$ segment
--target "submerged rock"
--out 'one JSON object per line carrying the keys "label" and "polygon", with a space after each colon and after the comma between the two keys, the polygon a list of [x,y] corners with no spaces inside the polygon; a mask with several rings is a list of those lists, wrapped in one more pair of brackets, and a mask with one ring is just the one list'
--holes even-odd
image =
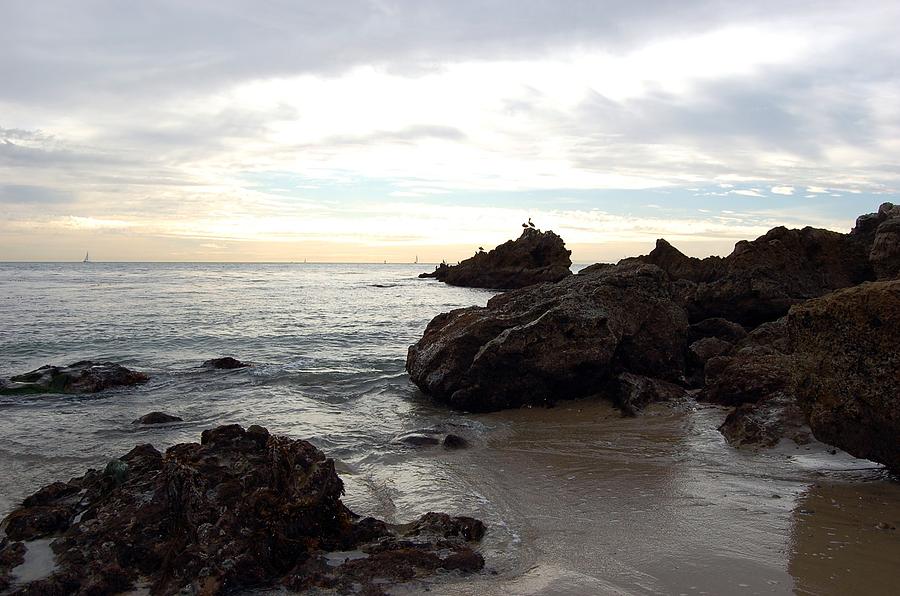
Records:
{"label": "submerged rock", "polygon": [[837,446],[855,456],[883,463],[894,471],[900,471],[900,280],[868,283],[836,292],[794,307],[786,318],[786,325],[794,356],[796,396],[807,415],[812,432],[819,440]]}
{"label": "submerged rock", "polygon": [[134,371],[115,363],[105,362],[80,361],[65,367],[47,365],[30,372],[11,377],[8,381],[0,382],[0,395],[56,393],[72,394],[93,393],[118,386],[130,386],[145,382],[149,378],[146,374]]}
{"label": "submerged rock", "polygon": [[226,357],[224,357],[207,360],[202,363],[202,367],[211,369],[228,370],[249,367],[252,365],[243,362],[227,355]]}
{"label": "submerged rock", "polygon": [[572,276],[555,284],[543,284],[497,295],[485,307],[462,308],[433,318],[421,340],[409,348],[406,367],[414,383],[427,393],[457,409],[487,411],[591,395],[605,388],[619,373],[627,372],[676,382],[683,374],[688,322],[684,309],[674,302],[671,284],[664,272],[656,266],[638,265],[597,269],[591,274]]}
{"label": "submerged rock", "polygon": [[140,417],[132,422],[132,424],[142,424],[146,425],[170,423],[184,421],[180,417],[161,412],[151,412]]}
{"label": "submerged rock", "polygon": [[445,449],[452,450],[464,449],[469,447],[469,442],[461,436],[453,434],[448,434],[443,438],[442,444]]}
{"label": "submerged rock", "polygon": [[419,277],[433,277],[450,285],[496,289],[514,289],[545,282],[557,282],[571,275],[571,251],[567,250],[562,239],[551,231],[542,232],[531,228],[526,228],[517,240],[507,242],[488,252],[480,252],[454,266],[442,262],[432,274],[423,274]]}
{"label": "submerged rock", "polygon": [[[431,513],[406,526],[392,526],[371,518],[360,519],[339,500],[344,488],[334,469],[334,462],[308,442],[272,435],[263,427],[229,425],[202,432],[201,442],[175,445],[162,454],[149,445],[138,446],[119,460],[122,478],[94,470],[66,483],[54,483],[30,497],[4,521],[10,541],[57,536],[52,544],[58,567],[49,577],[21,586],[24,593],[116,593],[134,589],[136,581],[148,582],[152,594],[224,594],[247,589],[283,586],[295,590],[321,589],[379,594],[393,583],[423,577],[440,569],[474,571],[483,567],[483,558],[468,544],[484,535],[484,525],[475,519]],[[0,579],[7,559],[15,562],[16,542],[9,542],[0,551]]]}

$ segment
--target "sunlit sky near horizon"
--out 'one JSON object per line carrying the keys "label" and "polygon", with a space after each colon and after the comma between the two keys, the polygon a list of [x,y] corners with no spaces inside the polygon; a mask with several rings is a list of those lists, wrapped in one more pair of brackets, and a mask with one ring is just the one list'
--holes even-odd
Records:
{"label": "sunlit sky near horizon", "polygon": [[756,237],[775,225],[813,225],[847,232],[856,217],[900,196],[900,1],[639,2],[498,0],[420,1],[363,0],[241,2],[229,0],[65,1],[3,0],[0,14],[0,260],[79,260],[88,249],[95,260],[204,261],[454,261],[518,235],[525,218],[562,235],[579,263],[646,253],[661,236],[691,255],[727,254],[738,239]]}

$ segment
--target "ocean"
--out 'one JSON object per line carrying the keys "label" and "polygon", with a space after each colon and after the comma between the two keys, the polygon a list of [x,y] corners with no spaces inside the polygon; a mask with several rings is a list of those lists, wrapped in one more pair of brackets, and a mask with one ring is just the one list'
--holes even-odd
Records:
{"label": "ocean", "polygon": [[[420,337],[431,317],[454,308],[485,304],[494,292],[454,287],[415,277],[434,266],[403,264],[260,264],[0,263],[0,376],[9,376],[49,364],[68,364],[82,359],[114,361],[151,375],[146,385],[89,395],[0,397],[0,515],[5,515],[25,496],[52,481],[77,476],[145,442],[162,449],[179,442],[199,440],[200,431],[224,423],[261,424],[273,432],[309,440],[333,458],[346,487],[345,504],[358,513],[402,523],[430,510],[480,517],[490,526],[482,545],[487,570],[475,577],[438,576],[426,585],[434,593],[636,593],[838,593],[851,589],[877,593],[895,587],[900,548],[896,533],[876,528],[878,522],[900,524],[900,487],[880,467],[817,444],[801,447],[789,442],[767,451],[739,451],[728,447],[715,429],[727,412],[721,408],[688,403],[654,405],[638,418],[624,418],[604,401],[576,400],[554,407],[472,415],[437,406],[410,382],[404,370],[407,347]],[[473,446],[463,451],[410,447],[398,441],[405,433],[438,430],[463,435]],[[211,371],[199,367],[204,360],[227,355],[254,364],[246,369]],[[134,425],[131,421],[153,410],[181,416],[184,422],[160,426]]]}

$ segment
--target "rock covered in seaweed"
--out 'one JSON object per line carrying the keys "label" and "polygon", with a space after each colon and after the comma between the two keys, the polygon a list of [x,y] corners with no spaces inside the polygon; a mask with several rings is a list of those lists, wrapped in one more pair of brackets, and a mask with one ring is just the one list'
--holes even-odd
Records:
{"label": "rock covered in seaweed", "polygon": [[360,519],[341,503],[343,484],[334,469],[334,462],[308,442],[272,435],[263,427],[229,425],[202,432],[201,442],[175,445],[162,454],[149,445],[140,445],[102,471],[91,470],[79,479],[51,484],[30,497],[4,521],[9,540],[0,553],[0,582],[4,581],[3,572],[16,563],[23,540],[55,535],[56,569],[48,578],[17,587],[24,593],[114,593],[133,589],[136,581],[147,582],[153,594],[195,593],[222,594],[238,590],[281,585],[294,590],[318,588],[379,594],[390,584],[423,577],[440,569],[474,571],[483,567],[483,558],[468,544],[484,535],[484,525],[476,519],[431,513],[406,526],[391,526],[372,518]]}
{"label": "rock covered in seaweed", "polygon": [[572,276],[555,284],[541,284],[492,297],[486,307],[470,307],[437,316],[429,324],[422,339],[408,349],[407,368],[412,380],[424,391],[455,408],[480,412],[590,395],[606,390],[613,396],[619,385],[616,376],[624,372],[677,382],[683,374],[688,320],[682,307],[675,303],[671,284],[663,271],[656,266],[639,265],[601,268],[587,274]]}
{"label": "rock covered in seaweed", "polygon": [[135,385],[144,382],[149,378],[146,374],[134,371],[115,363],[104,362],[80,361],[65,367],[46,365],[33,371],[12,377],[7,381],[0,380],[0,395],[56,393],[75,394],[98,392],[110,388]]}
{"label": "rock covered in seaweed", "polygon": [[488,252],[480,252],[454,266],[442,262],[433,273],[420,275],[420,277],[432,277],[451,285],[495,289],[514,289],[545,282],[557,282],[571,275],[571,251],[567,250],[562,239],[552,231],[542,231],[527,227],[516,241],[510,240]]}

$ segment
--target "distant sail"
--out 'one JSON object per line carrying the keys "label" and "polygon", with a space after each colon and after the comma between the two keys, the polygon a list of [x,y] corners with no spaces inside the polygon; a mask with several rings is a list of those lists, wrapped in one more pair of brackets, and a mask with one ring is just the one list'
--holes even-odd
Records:
{"label": "distant sail", "polygon": [[86,254],[83,260],[84,263],[86,263],[90,262],[89,256],[89,252],[86,252]]}

